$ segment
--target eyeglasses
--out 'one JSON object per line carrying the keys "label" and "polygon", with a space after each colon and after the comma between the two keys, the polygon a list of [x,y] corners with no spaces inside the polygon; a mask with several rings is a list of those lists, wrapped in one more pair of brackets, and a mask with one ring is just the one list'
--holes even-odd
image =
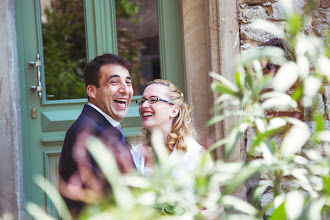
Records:
{"label": "eyeglasses", "polygon": [[141,104],[142,106],[145,101],[148,101],[149,104],[154,104],[160,101],[162,101],[168,103],[172,105],[174,105],[174,104],[170,102],[160,98],[153,96],[149,97],[148,99],[142,98],[136,100],[136,104],[140,106]]}

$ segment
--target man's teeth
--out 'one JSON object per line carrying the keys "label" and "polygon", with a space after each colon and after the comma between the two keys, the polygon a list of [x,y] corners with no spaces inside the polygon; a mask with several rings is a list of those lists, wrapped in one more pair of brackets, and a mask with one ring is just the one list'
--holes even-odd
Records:
{"label": "man's teeth", "polygon": [[115,102],[126,103],[127,103],[127,100],[125,99],[115,99]]}
{"label": "man's teeth", "polygon": [[154,115],[151,113],[143,113],[143,117],[146,117]]}

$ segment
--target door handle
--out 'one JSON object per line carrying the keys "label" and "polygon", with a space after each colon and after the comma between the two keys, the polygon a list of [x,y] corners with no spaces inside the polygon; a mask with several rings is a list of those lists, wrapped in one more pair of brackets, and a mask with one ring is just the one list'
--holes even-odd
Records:
{"label": "door handle", "polygon": [[38,53],[36,56],[36,61],[31,61],[28,63],[28,67],[31,68],[32,68],[36,67],[37,71],[37,79],[38,83],[37,86],[30,86],[30,92],[38,92],[38,97],[40,98],[42,97],[42,93],[41,76],[41,65],[40,56]]}

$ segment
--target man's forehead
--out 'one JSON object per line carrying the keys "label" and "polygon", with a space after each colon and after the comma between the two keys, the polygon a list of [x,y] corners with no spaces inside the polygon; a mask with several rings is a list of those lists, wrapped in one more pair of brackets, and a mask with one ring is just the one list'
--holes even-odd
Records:
{"label": "man's forehead", "polygon": [[124,67],[120,65],[112,64],[106,64],[101,67],[100,71],[103,76],[106,75],[106,77],[112,76],[115,77],[130,77],[129,71]]}

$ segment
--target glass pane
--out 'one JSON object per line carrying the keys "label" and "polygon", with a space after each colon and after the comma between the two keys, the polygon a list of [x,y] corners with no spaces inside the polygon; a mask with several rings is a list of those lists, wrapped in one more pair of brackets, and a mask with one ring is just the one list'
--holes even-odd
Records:
{"label": "glass pane", "polygon": [[159,37],[157,11],[157,0],[116,0],[116,15],[118,46],[118,50],[119,54],[129,60],[132,66],[131,71],[131,75],[133,79],[133,83],[135,95],[141,95],[148,82],[161,77],[160,66]]}
{"label": "glass pane", "polygon": [[83,5],[83,1],[79,0],[40,0],[41,8],[42,31],[43,43],[44,61],[46,88],[47,100],[62,99],[86,98],[86,91],[83,76],[83,69],[86,62],[86,50]]}

